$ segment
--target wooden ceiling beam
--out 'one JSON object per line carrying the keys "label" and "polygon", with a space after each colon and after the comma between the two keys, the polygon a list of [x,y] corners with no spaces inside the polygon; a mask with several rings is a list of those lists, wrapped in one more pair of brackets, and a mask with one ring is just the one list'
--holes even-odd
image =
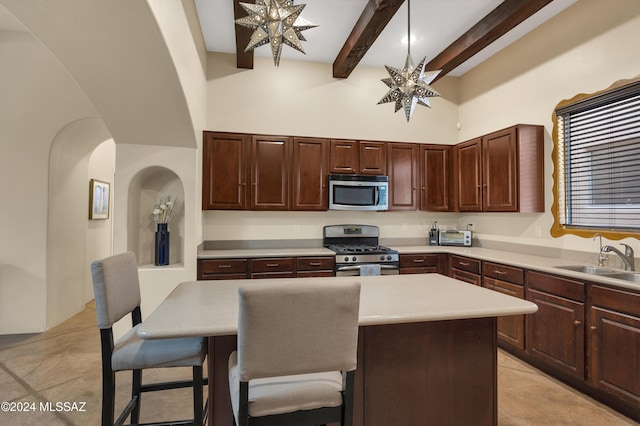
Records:
{"label": "wooden ceiling beam", "polygon": [[405,0],[369,0],[356,24],[355,25],[333,64],[333,78],[347,78],[357,65],[398,10]]}
{"label": "wooden ceiling beam", "polygon": [[[253,31],[251,29],[235,24],[236,52],[237,64],[237,68],[252,69],[254,68],[254,50],[252,49],[245,52],[245,48],[249,44],[251,37]],[[234,19],[239,19],[247,15],[246,11],[240,5],[240,0],[233,0],[234,4]],[[241,0],[245,3],[255,3],[255,0]]]}
{"label": "wooden ceiling beam", "polygon": [[425,70],[437,70],[441,68],[442,72],[433,80],[435,81],[447,74],[498,39],[551,2],[553,0],[506,0],[491,12],[433,59],[426,65]]}

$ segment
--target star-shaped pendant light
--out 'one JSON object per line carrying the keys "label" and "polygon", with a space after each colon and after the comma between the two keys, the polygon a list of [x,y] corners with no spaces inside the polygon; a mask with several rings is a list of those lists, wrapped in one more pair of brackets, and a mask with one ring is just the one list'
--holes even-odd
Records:
{"label": "star-shaped pendant light", "polygon": [[245,51],[259,47],[269,43],[271,47],[274,65],[278,67],[283,43],[303,53],[302,42],[306,40],[301,32],[318,26],[299,16],[306,5],[294,5],[292,0],[256,0],[256,4],[246,3],[239,3],[249,15],[236,20],[237,24],[254,30]]}
{"label": "star-shaped pendant light", "polygon": [[408,10],[408,51],[404,67],[400,69],[384,65],[390,76],[390,78],[381,79],[389,88],[388,92],[377,104],[395,102],[395,112],[404,108],[406,119],[408,123],[417,103],[418,104],[429,107],[431,107],[428,97],[437,97],[441,95],[429,85],[441,71],[425,71],[426,57],[424,57],[416,67],[414,64],[410,52],[410,0],[407,0]]}

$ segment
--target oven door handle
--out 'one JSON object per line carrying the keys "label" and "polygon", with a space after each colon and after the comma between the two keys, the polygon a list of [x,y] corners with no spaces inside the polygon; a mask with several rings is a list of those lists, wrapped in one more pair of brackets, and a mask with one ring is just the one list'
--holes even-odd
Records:
{"label": "oven door handle", "polygon": [[[370,265],[371,264],[367,264],[365,265],[352,265],[339,267],[338,266],[337,271],[344,271],[357,270],[361,269],[362,266]],[[383,264],[379,265],[381,269],[398,269],[398,267],[393,265],[390,265]]]}

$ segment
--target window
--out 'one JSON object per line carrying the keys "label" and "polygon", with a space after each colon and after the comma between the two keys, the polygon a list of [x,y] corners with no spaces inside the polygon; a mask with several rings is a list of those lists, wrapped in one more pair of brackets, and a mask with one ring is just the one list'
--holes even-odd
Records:
{"label": "window", "polygon": [[559,105],[555,112],[554,138],[556,145],[554,158],[555,168],[554,192],[555,196],[554,213],[555,221],[552,233],[555,237],[566,233],[587,234],[596,230],[619,234],[618,236],[640,235],[640,80],[563,105]]}

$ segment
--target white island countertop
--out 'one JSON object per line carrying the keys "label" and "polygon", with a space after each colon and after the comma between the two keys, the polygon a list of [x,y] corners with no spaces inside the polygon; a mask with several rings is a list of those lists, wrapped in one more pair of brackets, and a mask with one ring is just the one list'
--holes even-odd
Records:
{"label": "white island countertop", "polygon": [[534,313],[538,307],[533,303],[437,274],[418,274],[413,275],[395,275],[360,277],[299,278],[291,279],[199,281],[181,283],[143,322],[137,332],[139,337],[147,339],[198,336],[212,336],[233,335],[237,334],[238,312],[238,288],[242,286],[259,286],[269,281],[290,281],[294,284],[304,282],[326,285],[342,280],[361,282],[361,295],[359,325],[363,326],[504,316]]}

